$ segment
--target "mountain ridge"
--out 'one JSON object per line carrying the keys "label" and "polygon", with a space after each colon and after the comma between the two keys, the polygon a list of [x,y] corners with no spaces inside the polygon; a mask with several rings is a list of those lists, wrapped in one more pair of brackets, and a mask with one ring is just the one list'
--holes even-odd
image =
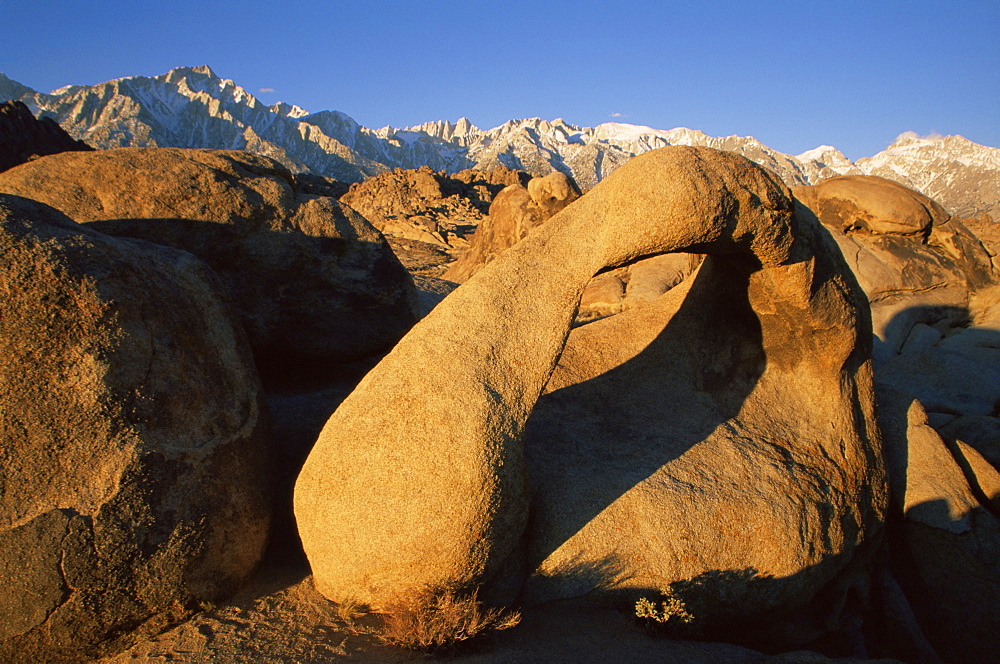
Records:
{"label": "mountain ridge", "polygon": [[98,148],[133,146],[190,147],[249,150],[275,158],[296,172],[311,172],[347,182],[359,181],[382,172],[428,166],[437,171],[455,172],[468,168],[489,169],[500,165],[542,175],[558,170],[573,176],[582,187],[590,188],[635,155],[669,145],[705,146],[736,152],[774,171],[790,186],[814,183],[835,175],[870,174],[894,180],[939,200],[949,211],[966,217],[987,213],[1000,220],[1000,150],[957,136],[920,137],[905,131],[884,151],[852,162],[833,146],[823,145],[794,156],[773,149],[751,136],[712,137],[700,131],[681,127],[665,130],[613,121],[590,127],[575,126],[560,118],[551,121],[538,118],[513,119],[489,130],[478,128],[465,116],[456,121],[434,121],[403,128],[367,128],[340,110],[311,112],[283,101],[267,106],[232,80],[219,77],[208,65],[175,68],[158,76],[129,76],[90,86],[70,85],[43,94],[0,74],[0,101],[21,100],[37,115],[53,118],[72,136]]}

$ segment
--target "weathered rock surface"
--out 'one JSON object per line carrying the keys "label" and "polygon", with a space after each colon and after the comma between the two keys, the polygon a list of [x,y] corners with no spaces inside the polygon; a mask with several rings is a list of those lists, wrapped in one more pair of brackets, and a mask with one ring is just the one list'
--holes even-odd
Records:
{"label": "weathered rock surface", "polygon": [[946,662],[992,662],[1000,645],[1000,605],[994,600],[1000,592],[1000,515],[993,500],[1000,486],[996,470],[968,446],[956,444],[951,451],[929,424],[924,409],[907,394],[889,389],[879,389],[879,416],[884,436],[892,495],[893,517],[899,521],[892,544],[897,576],[928,638]]}
{"label": "weathered rock surface", "polygon": [[413,170],[397,170],[380,174],[361,183],[354,183],[341,200],[360,212],[387,236],[430,243],[448,249],[464,249],[497,193],[506,185],[525,182],[528,178],[527,174],[502,167],[489,171],[464,170],[454,175],[433,172],[428,166]]}
{"label": "weathered rock surface", "polygon": [[701,256],[695,254],[673,253],[652,257],[638,262],[629,267],[626,282],[626,294],[622,305],[626,308],[654,300],[684,280],[697,267],[701,260]]}
{"label": "weathered rock surface", "polygon": [[547,219],[553,216],[579,197],[581,193],[575,182],[563,172],[556,171],[544,176],[532,178],[527,184],[527,188],[532,200],[542,212],[542,216]]}
{"label": "weathered rock surface", "polygon": [[[866,550],[878,544],[886,490],[873,411],[866,302],[839,255],[815,225],[795,219],[786,187],[743,158],[707,149],[669,148],[638,157],[490,264],[436,307],[362,382],[329,419],[297,482],[294,511],[319,592],[337,601],[349,598],[376,606],[413,597],[426,586],[481,586],[496,599],[510,598],[526,553],[532,574],[525,596],[537,600],[579,596],[600,589],[653,590],[675,581],[707,581],[705,620],[757,616],[770,639],[803,640],[846,622],[836,611],[810,622],[806,608],[821,590],[832,608],[848,596],[864,597]],[[582,293],[594,273],[641,257],[671,251],[695,251],[711,255],[686,288],[643,308],[569,332]],[[529,416],[530,465],[526,468],[520,443]]]}
{"label": "weathered rock surface", "polygon": [[[791,644],[816,638],[828,625],[848,626],[858,618],[815,609],[833,597],[865,597],[868,571],[864,567],[878,538],[884,491],[877,435],[873,422],[865,301],[835,249],[819,229],[801,222],[795,231],[800,253],[782,265],[757,271],[723,255],[709,255],[696,275],[650,304],[574,330],[528,424],[525,447],[533,495],[527,562],[533,571],[523,597],[532,602],[618,591],[629,596],[677,583],[707,626],[747,640]],[[826,597],[807,608],[823,587]]]}
{"label": "weathered rock surface", "polygon": [[26,105],[18,101],[7,101],[0,105],[0,171],[4,171],[15,166],[41,156],[68,151],[88,151],[94,149],[82,141],[75,140],[53,120],[49,118],[36,119]]}
{"label": "weathered rock surface", "polygon": [[0,386],[0,646],[0,660],[11,662],[73,661],[127,644],[131,631],[154,630],[204,601],[219,601],[244,581],[263,553],[271,510],[264,470],[268,465],[260,383],[245,339],[226,307],[218,279],[191,254],[137,240],[113,238],[76,224],[49,207],[16,196],[0,195]]}
{"label": "weathered rock surface", "polygon": [[862,230],[875,234],[914,235],[929,233],[933,225],[945,222],[950,216],[943,208],[931,199],[896,182],[873,176],[852,175],[829,178],[811,187],[798,187],[794,189],[796,196],[816,213],[826,225],[838,227],[843,231]]}
{"label": "weathered rock surface", "polygon": [[[579,197],[579,190],[574,182],[561,173],[557,172],[544,177],[534,178],[526,186],[509,186],[499,193],[490,208],[490,214],[479,225],[468,250],[444,272],[444,278],[460,283],[465,281],[536,228]],[[583,323],[618,313],[627,308],[649,302],[679,283],[699,262],[689,254],[678,253],[657,256],[596,276],[584,292],[578,312],[577,321]]]}
{"label": "weathered rock surface", "polygon": [[992,258],[995,266],[1000,266],[1000,261],[997,257],[1000,252],[1000,223],[990,215],[984,212],[975,217],[963,218],[963,222],[982,242],[984,246]]}
{"label": "weathered rock surface", "polygon": [[577,315],[577,323],[584,323],[620,313],[625,310],[649,303],[680,283],[697,268],[702,259],[702,255],[685,253],[670,253],[643,259],[629,265],[595,276],[584,292]]}
{"label": "weathered rock surface", "polygon": [[284,381],[333,372],[340,366],[387,350],[416,320],[416,297],[412,282],[377,230],[351,209],[331,198],[296,194],[289,171],[271,159],[242,152],[200,150],[124,148],[90,153],[62,153],[23,165],[0,175],[0,191],[31,197],[57,208],[73,219],[113,235],[139,238],[189,251],[206,261],[220,276],[247,331],[259,366],[265,378]]}
{"label": "weathered rock surface", "polygon": [[970,292],[995,282],[997,275],[989,255],[982,244],[958,219],[952,218],[934,201],[899,184],[873,176],[843,176],[826,180],[815,186],[793,188],[794,195],[829,228],[871,302],[874,332],[876,336],[875,358],[877,365],[899,353],[914,326],[919,323],[935,324],[945,320],[958,323],[969,306]]}
{"label": "weathered rock surface", "polygon": [[496,195],[489,209],[489,215],[481,221],[473,237],[469,248],[444,274],[445,279],[461,283],[465,281],[506,250],[528,235],[531,231],[581,196],[578,187],[564,173],[556,172],[543,177],[531,178],[526,187],[517,184],[506,187]]}

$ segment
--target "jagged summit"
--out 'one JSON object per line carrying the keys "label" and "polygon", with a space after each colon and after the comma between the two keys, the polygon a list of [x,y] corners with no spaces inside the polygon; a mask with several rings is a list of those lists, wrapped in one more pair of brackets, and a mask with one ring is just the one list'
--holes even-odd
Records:
{"label": "jagged summit", "polygon": [[[190,71],[195,73],[202,74],[206,75],[213,78],[219,78],[207,63],[206,65],[201,65],[190,68]],[[172,71],[178,71],[185,68],[176,68]]]}
{"label": "jagged summit", "polygon": [[468,168],[509,167],[542,175],[556,170],[572,175],[583,188],[590,188],[635,155],[669,145],[705,146],[736,152],[776,172],[789,185],[812,184],[830,176],[861,173],[879,175],[915,188],[943,203],[949,210],[967,215],[987,211],[1000,219],[1000,149],[979,145],[959,136],[922,136],[905,131],[884,152],[853,163],[834,147],[825,144],[796,156],[786,155],[749,136],[713,137],[699,130],[682,127],[665,130],[613,121],[590,127],[576,126],[563,119],[519,118],[490,129],[480,129],[466,117],[399,128],[369,129],[339,110],[311,112],[284,101],[268,106],[230,79],[221,78],[207,65],[175,68],[157,77],[133,76],[91,86],[67,86],[46,95],[0,74],[0,100],[19,99],[35,113],[56,119],[69,134],[96,147],[163,146],[245,149],[271,156],[295,171],[308,171],[350,182],[397,168],[430,167],[435,170],[453,172]]}
{"label": "jagged summit", "polygon": [[280,116],[295,118],[301,118],[310,115],[308,111],[296,105],[287,103],[282,101],[279,101],[269,107],[271,111]]}

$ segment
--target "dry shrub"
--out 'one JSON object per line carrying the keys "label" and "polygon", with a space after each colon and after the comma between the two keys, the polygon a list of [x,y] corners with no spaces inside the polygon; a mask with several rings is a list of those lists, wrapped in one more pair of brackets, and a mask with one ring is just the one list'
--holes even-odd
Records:
{"label": "dry shrub", "polygon": [[636,603],[634,609],[636,618],[650,630],[656,632],[678,635],[684,632],[683,628],[694,622],[694,617],[689,611],[684,601],[676,595],[672,589],[659,589],[660,597],[659,603],[652,601],[645,597],[640,598]]}
{"label": "dry shrub", "polygon": [[508,612],[502,609],[485,609],[479,601],[476,590],[464,596],[450,590],[430,592],[416,602],[390,607],[382,615],[383,626],[374,635],[385,644],[428,653],[448,653],[475,638],[513,627],[519,623],[521,617],[518,612]]}

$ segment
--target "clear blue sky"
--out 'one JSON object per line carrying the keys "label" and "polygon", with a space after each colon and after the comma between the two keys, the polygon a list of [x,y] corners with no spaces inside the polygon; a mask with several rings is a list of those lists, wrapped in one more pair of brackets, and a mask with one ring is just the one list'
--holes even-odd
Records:
{"label": "clear blue sky", "polygon": [[715,135],[752,135],[778,150],[795,154],[824,143],[835,145],[852,159],[875,154],[902,132],[960,134],[985,145],[1000,146],[1000,0],[879,2],[827,1],[558,2],[392,1],[200,1],[0,0],[1,72],[42,92],[67,84],[92,84],[127,75],[158,75],[174,67],[207,64],[268,103],[283,100],[313,111],[340,110],[368,127],[403,126],[464,116],[486,129],[510,119],[536,116],[588,126],[616,120],[666,129],[683,126]]}

